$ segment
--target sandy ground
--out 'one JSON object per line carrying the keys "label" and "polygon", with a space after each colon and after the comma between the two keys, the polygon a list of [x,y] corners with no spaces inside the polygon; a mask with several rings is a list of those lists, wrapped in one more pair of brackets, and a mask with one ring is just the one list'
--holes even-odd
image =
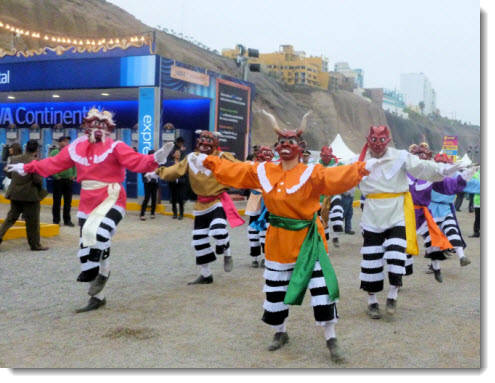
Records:
{"label": "sandy ground", "polygon": [[[107,306],[94,312],[76,314],[74,310],[85,305],[88,299],[87,285],[74,281],[80,270],[77,258],[78,228],[61,227],[59,236],[41,239],[51,249],[46,252],[30,252],[26,239],[5,240],[0,247],[0,367],[17,368],[480,368],[480,239],[466,238],[472,231],[474,215],[462,211],[459,216],[468,246],[466,252],[473,264],[461,268],[455,256],[442,263],[444,282],[440,284],[424,272],[427,262],[422,256],[415,257],[415,273],[406,279],[399,295],[396,317],[371,320],[366,315],[367,297],[359,288],[360,235],[342,235],[340,249],[331,248],[331,259],[338,276],[341,294],[338,310],[340,318],[335,330],[347,357],[345,362],[337,365],[330,360],[322,329],[315,326],[308,293],[302,306],[292,307],[288,322],[289,343],[280,350],[271,353],[266,349],[273,335],[272,329],[261,321],[263,299],[263,269],[251,269],[245,225],[231,230],[232,245],[235,267],[231,273],[224,273],[222,261],[212,265],[215,281],[212,285],[188,286],[187,282],[197,277],[197,269],[190,244],[193,221],[187,218],[180,222],[159,214],[155,220],[139,221],[137,212],[128,212],[113,239],[111,258],[112,274],[106,288]],[[42,207],[42,222],[51,222],[51,208]],[[360,209],[354,209],[353,227],[358,228]],[[0,203],[0,216],[5,217],[9,206]],[[378,302],[384,307],[387,293],[380,293]]]}

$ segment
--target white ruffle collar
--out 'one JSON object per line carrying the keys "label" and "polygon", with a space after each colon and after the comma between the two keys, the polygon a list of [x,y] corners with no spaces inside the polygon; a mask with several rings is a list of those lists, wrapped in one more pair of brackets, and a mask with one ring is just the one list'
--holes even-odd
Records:
{"label": "white ruffle collar", "polygon": [[[265,193],[269,193],[273,188],[268,179],[266,172],[265,166],[266,162],[263,162],[258,165],[257,169],[257,173],[260,184]],[[301,176],[299,182],[295,185],[291,187],[286,189],[286,194],[292,194],[298,191],[307,181],[310,177],[314,169],[314,164],[309,164]]]}
{"label": "white ruffle collar", "polygon": [[[70,156],[73,161],[81,165],[85,166],[89,166],[90,164],[87,157],[83,157],[78,154],[77,153],[76,149],[78,145],[88,140],[88,136],[84,136],[77,139],[69,145],[68,151]],[[93,163],[100,163],[104,161],[108,156],[108,155],[112,153],[117,144],[122,143],[122,141],[114,141],[111,145],[106,151],[99,155],[95,154],[94,156]]]}

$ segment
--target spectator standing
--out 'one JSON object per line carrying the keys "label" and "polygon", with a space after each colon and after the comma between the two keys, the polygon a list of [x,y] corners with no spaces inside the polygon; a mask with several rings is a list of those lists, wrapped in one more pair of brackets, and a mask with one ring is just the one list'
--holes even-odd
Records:
{"label": "spectator standing", "polygon": [[302,163],[305,163],[303,164],[308,165],[309,163],[309,159],[311,154],[308,150],[304,150],[302,154]]}
{"label": "spectator standing", "polygon": [[[184,175],[168,183],[170,192],[170,201],[172,206],[173,212],[173,219],[177,219],[182,220],[184,215],[185,185],[186,187],[186,176]],[[172,158],[168,161],[166,165],[167,167],[172,166],[179,163],[183,158],[184,154],[180,149],[176,149],[172,154]],[[177,209],[177,203],[179,206],[179,216]]]}
{"label": "spectator standing", "polygon": [[[11,200],[11,207],[4,222],[0,227],[0,244],[5,234],[8,230],[16,221],[22,213],[24,213],[26,224],[27,239],[32,251],[39,251],[48,250],[48,247],[41,246],[40,239],[40,202],[48,194],[46,190],[42,188],[42,182],[43,178],[37,174],[27,174],[22,176],[14,172],[7,175],[13,179],[4,197]],[[37,159],[36,155],[39,146],[37,140],[29,140],[26,145],[26,150],[24,154],[11,157],[10,164],[25,164]]]}
{"label": "spectator standing", "polygon": [[[77,176],[75,166],[53,175],[53,204],[52,208],[53,222],[55,224],[60,224],[61,219],[60,214],[62,196],[64,200],[63,215],[64,226],[74,227],[75,226],[72,222],[71,217],[71,207],[73,188],[73,183]],[[58,140],[59,147],[54,149],[49,153],[49,157],[53,157],[60,153],[61,150],[70,143],[70,137],[60,137]]]}
{"label": "spectator standing", "polygon": [[344,224],[344,228],[345,234],[353,235],[355,233],[352,229],[353,205],[355,191],[355,187],[341,194],[343,208]]}
{"label": "spectator standing", "polygon": [[[157,192],[159,184],[159,176],[153,172],[143,173],[142,176],[143,181],[145,190],[145,196],[141,207],[141,211],[140,218],[142,221],[146,220],[145,215],[148,203],[151,198],[151,219],[155,219],[155,214],[157,198]],[[151,150],[147,153],[150,155],[155,153],[155,150]]]}

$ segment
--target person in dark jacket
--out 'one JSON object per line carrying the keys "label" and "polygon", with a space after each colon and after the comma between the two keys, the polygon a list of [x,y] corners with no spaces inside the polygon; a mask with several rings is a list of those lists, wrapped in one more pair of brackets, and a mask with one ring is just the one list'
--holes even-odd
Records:
{"label": "person in dark jacket", "polygon": [[[4,222],[0,227],[0,244],[4,236],[10,227],[12,227],[22,213],[24,213],[26,224],[27,240],[32,251],[41,251],[48,250],[48,247],[42,246],[40,242],[40,201],[45,198],[48,193],[42,186],[43,178],[37,174],[28,174],[22,176],[15,172],[7,174],[12,180],[4,197],[11,200],[11,207]],[[16,164],[21,163],[25,164],[37,159],[36,155],[39,146],[37,140],[29,140],[26,145],[26,149],[24,154],[11,157],[10,164]]]}
{"label": "person in dark jacket", "polygon": [[[153,172],[142,174],[145,191],[145,196],[141,207],[141,211],[140,218],[142,221],[146,220],[145,215],[148,203],[151,197],[151,219],[155,219],[155,214],[157,198],[157,192],[159,184],[160,177]],[[155,150],[150,150],[148,154],[154,154]]]}

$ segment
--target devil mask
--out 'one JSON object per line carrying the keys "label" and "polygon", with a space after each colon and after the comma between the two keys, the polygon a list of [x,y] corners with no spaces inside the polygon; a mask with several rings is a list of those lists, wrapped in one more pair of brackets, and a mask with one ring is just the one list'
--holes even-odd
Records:
{"label": "devil mask", "polygon": [[257,158],[258,162],[271,162],[274,155],[271,147],[269,146],[262,146],[258,148]]}
{"label": "devil mask", "polygon": [[328,165],[331,162],[332,158],[336,160],[337,161],[336,157],[333,154],[333,150],[331,147],[325,146],[321,149],[320,155],[321,161],[324,165]]}
{"label": "devil mask", "polygon": [[107,111],[100,112],[97,108],[92,108],[84,119],[85,132],[88,136],[88,138],[91,143],[101,142],[105,142],[105,140],[111,133],[115,127],[115,124],[113,120],[113,114]]}
{"label": "devil mask", "polygon": [[211,155],[218,147],[219,142],[218,139],[221,133],[216,132],[206,131],[196,131],[196,134],[201,134],[197,140],[197,148],[201,154]]}
{"label": "devil mask", "polygon": [[443,153],[441,154],[436,154],[434,158],[434,161],[438,163],[442,163],[451,164],[453,163],[452,157],[449,157],[447,154]]}
{"label": "devil mask", "polygon": [[391,139],[389,135],[388,127],[384,126],[372,126],[367,137],[366,138],[368,146],[374,157],[380,157],[384,154]]}
{"label": "devil mask", "polygon": [[427,160],[431,160],[433,155],[432,151],[429,148],[428,144],[426,143],[422,143],[418,145],[411,145],[409,150],[411,154],[418,156],[420,159]]}

